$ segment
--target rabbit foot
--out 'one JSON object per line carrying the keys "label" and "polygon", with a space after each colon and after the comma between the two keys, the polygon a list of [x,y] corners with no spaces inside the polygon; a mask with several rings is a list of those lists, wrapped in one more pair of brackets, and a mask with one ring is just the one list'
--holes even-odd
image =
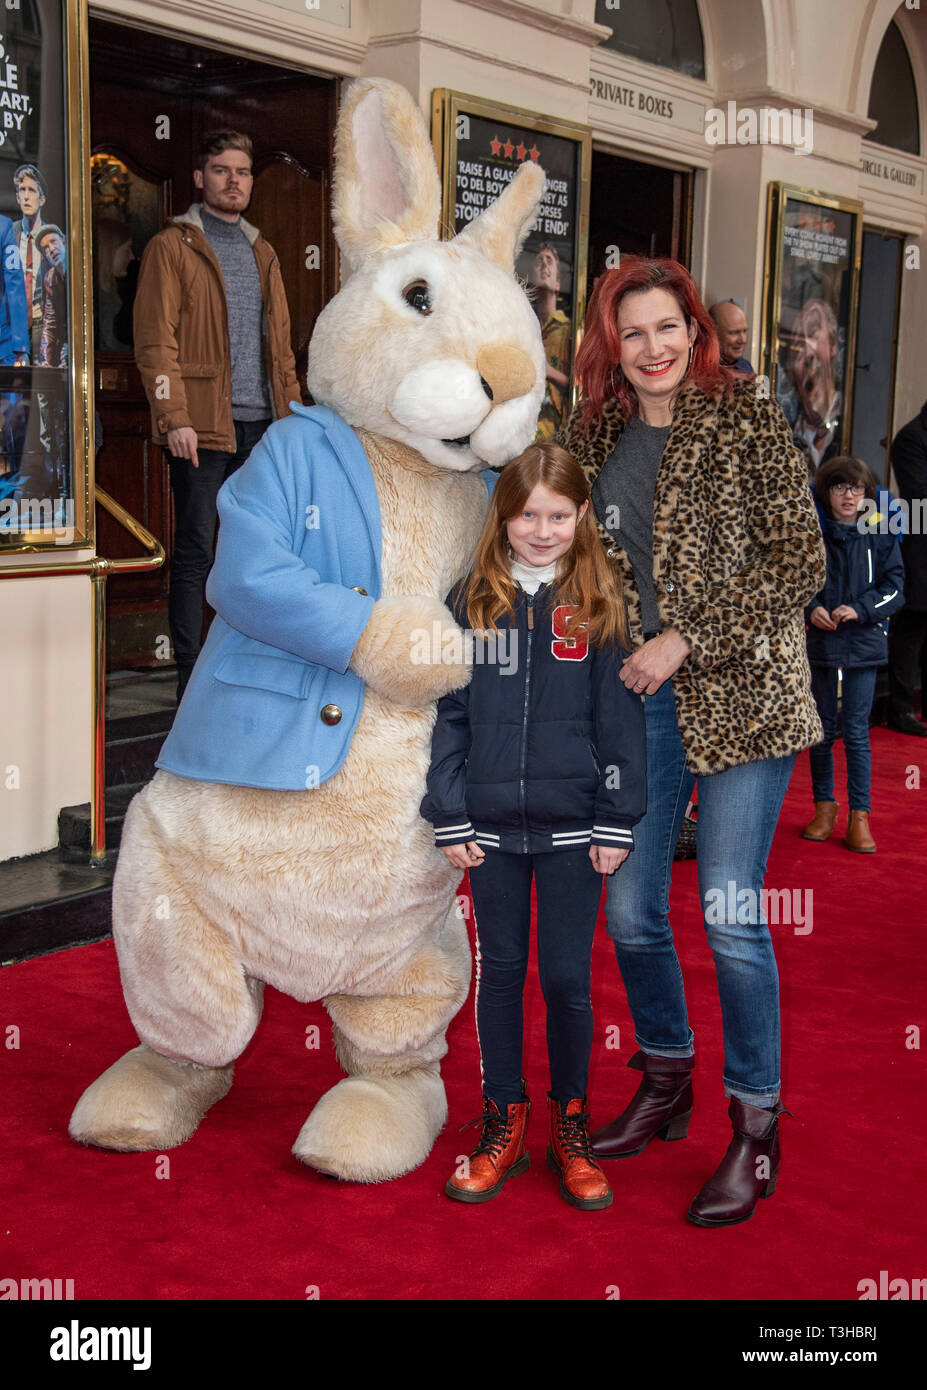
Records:
{"label": "rabbit foot", "polygon": [[212,1068],[174,1061],[143,1044],[125,1054],[88,1087],[76,1105],[69,1124],[70,1137],[83,1144],[129,1152],[172,1148],[190,1138],[208,1109],[226,1095],[231,1086],[234,1066]]}
{"label": "rabbit foot", "polygon": [[293,1148],[294,1156],[317,1170],[346,1180],[371,1183],[394,1179],[416,1168],[425,1160],[447,1117],[446,1095],[436,1064],[393,1076],[365,1075],[349,1076],[323,1095],[304,1124]]}

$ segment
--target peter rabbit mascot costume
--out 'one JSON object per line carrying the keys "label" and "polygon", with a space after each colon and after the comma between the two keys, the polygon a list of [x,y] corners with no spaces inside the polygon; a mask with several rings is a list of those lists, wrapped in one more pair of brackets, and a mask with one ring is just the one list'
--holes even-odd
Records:
{"label": "peter rabbit mascot costume", "polygon": [[471,955],[455,896],[458,880],[419,814],[437,698],[469,681],[458,628],[442,600],[468,563],[486,513],[488,494],[481,468],[502,465],[532,442],[544,388],[545,362],[536,315],[514,273],[514,260],[536,216],[545,181],[540,168],[524,164],[501,196],[451,241],[439,241],[440,186],[424,122],[409,92],[390,81],[368,78],[352,84],[336,129],[332,221],[350,278],[317,320],[310,346],[308,382],[316,407],[292,406],[221,490],[218,550],[206,593],[217,614],[151,781],[129,806],[113,891],[113,930],[126,1002],[140,1042],[87,1088],[72,1114],[69,1133],[82,1143],[123,1150],[163,1150],[184,1142],[232,1084],[233,1066],[259,1024],[265,982],[303,1001],[324,1000],[345,1078],[316,1101],[292,1150],[305,1163],[340,1178],[369,1182],[395,1178],[423,1162],[447,1116],[441,1068],[447,1026],[468,994]]}

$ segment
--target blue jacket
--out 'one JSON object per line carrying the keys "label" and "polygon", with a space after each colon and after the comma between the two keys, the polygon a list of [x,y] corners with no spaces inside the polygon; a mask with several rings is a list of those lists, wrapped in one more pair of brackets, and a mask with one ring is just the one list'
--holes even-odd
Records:
{"label": "blue jacket", "polygon": [[30,337],[27,311],[24,274],[12,221],[0,213],[0,254],[2,258],[3,295],[0,299],[0,363],[11,364],[15,357],[30,355]]}
{"label": "blue jacket", "polygon": [[[365,683],[346,667],[381,591],[381,522],[376,487],[365,452],[353,430],[329,408],[292,405],[292,414],[271,425],[244,465],[223,484],[218,501],[220,528],[215,562],[205,592],[217,614],[156,765],[182,776],[219,783],[278,789],[305,789],[329,779],[343,764],[363,705]],[[321,721],[322,708],[337,704],[343,715],[335,725]]]}
{"label": "blue jacket", "polygon": [[904,572],[898,536],[878,532],[878,512],[868,518],[870,525],[843,524],[829,517],[822,518],[827,559],[827,571],[824,589],[806,606],[806,621],[815,607],[822,606],[830,613],[840,604],[850,604],[859,614],[859,619],[840,623],[834,632],[810,626],[806,634],[809,663],[846,669],[884,664],[887,660],[887,618],[904,605]]}
{"label": "blue jacket", "polygon": [[[471,684],[439,700],[422,816],[433,823],[439,848],[474,840],[483,847],[514,853],[536,853],[593,844],[633,849],[632,826],[643,816],[646,806],[644,702],[621,682],[619,674],[624,651],[559,640],[552,622],[569,610],[549,611],[550,586],[542,586],[532,598],[519,590],[512,627],[502,618],[495,660],[479,660],[493,652],[477,643]],[[455,611],[460,624],[466,627],[466,614],[460,606]]]}

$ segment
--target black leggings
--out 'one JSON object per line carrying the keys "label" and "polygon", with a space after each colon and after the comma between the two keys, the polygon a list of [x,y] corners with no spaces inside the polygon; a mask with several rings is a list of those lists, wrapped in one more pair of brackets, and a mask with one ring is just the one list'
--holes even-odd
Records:
{"label": "black leggings", "polygon": [[538,911],[538,961],[540,982],[547,1009],[547,1035],[551,1094],[562,1103],[585,1096],[593,1027],[590,987],[591,949],[602,889],[602,876],[592,867],[588,847],[533,855],[487,851],[483,864],[468,871],[477,924],[477,1025],[483,1075],[483,1095],[494,1100],[501,1110],[521,1099],[523,1028],[522,1000],[529,955],[532,875],[536,884]]}

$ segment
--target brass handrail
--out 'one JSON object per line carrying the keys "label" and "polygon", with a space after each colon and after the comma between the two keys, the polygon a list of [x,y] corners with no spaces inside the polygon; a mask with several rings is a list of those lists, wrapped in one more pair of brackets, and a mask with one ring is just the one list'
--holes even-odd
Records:
{"label": "brass handrail", "polygon": [[104,867],[106,862],[105,821],[105,671],[106,629],[105,584],[110,574],[154,570],[164,563],[166,555],[163,545],[118,502],[96,484],[93,495],[108,513],[144,547],[148,554],[142,557],[109,560],[94,554],[88,560],[54,564],[43,562],[0,567],[0,579],[88,574],[91,580],[91,612],[93,633],[91,747],[92,773],[91,796],[91,867]]}

